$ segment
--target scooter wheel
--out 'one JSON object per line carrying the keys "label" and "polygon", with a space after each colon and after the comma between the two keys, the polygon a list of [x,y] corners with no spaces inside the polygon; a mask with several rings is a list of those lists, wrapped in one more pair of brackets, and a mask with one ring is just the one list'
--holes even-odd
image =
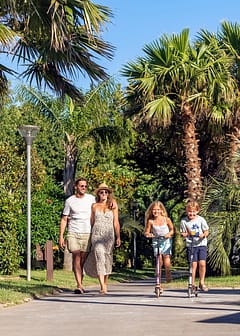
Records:
{"label": "scooter wheel", "polygon": [[154,291],[156,295],[157,298],[161,297],[160,296],[163,292],[162,288],[158,286],[156,286],[155,289],[155,291]]}
{"label": "scooter wheel", "polygon": [[195,297],[193,296],[197,297],[198,295],[198,287],[192,286],[194,287],[189,287],[188,290],[188,295],[189,299],[191,297]]}

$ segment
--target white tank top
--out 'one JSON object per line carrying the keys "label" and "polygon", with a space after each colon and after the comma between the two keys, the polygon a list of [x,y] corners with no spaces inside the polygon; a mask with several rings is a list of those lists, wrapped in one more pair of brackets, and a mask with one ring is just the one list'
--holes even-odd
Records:
{"label": "white tank top", "polygon": [[169,228],[167,224],[166,220],[165,218],[165,223],[162,225],[152,225],[152,231],[153,235],[157,237],[158,236],[165,236],[168,232],[169,234]]}

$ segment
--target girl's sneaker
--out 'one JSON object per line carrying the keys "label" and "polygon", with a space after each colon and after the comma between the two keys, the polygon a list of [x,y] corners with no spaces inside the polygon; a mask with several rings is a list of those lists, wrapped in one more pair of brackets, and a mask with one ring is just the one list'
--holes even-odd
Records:
{"label": "girl's sneaker", "polygon": [[205,292],[208,292],[208,287],[204,284],[199,284],[200,291],[201,290]]}

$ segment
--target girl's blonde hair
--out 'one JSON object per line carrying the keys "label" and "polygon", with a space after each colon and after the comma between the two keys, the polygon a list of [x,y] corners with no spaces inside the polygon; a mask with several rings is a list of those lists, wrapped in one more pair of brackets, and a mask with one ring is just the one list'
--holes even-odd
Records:
{"label": "girl's blonde hair", "polygon": [[168,217],[167,211],[166,210],[162,202],[158,201],[155,201],[151,203],[145,213],[145,225],[147,224],[148,220],[153,219],[154,219],[153,212],[154,211],[152,211],[154,207],[159,207],[163,212],[163,216]]}

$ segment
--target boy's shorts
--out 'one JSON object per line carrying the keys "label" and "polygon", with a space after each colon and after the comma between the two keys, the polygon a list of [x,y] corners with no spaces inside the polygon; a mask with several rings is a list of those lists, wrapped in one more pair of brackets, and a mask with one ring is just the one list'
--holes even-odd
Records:
{"label": "boy's shorts", "polygon": [[[201,260],[205,260],[206,262],[207,256],[207,246],[198,246],[193,248],[193,262],[197,262]],[[191,247],[187,247],[187,257],[189,264],[191,261]]]}
{"label": "boy's shorts", "polygon": [[77,251],[85,252],[89,252],[90,250],[91,241],[90,238],[90,234],[88,233],[72,233],[72,232],[67,234],[67,247],[70,253]]}

